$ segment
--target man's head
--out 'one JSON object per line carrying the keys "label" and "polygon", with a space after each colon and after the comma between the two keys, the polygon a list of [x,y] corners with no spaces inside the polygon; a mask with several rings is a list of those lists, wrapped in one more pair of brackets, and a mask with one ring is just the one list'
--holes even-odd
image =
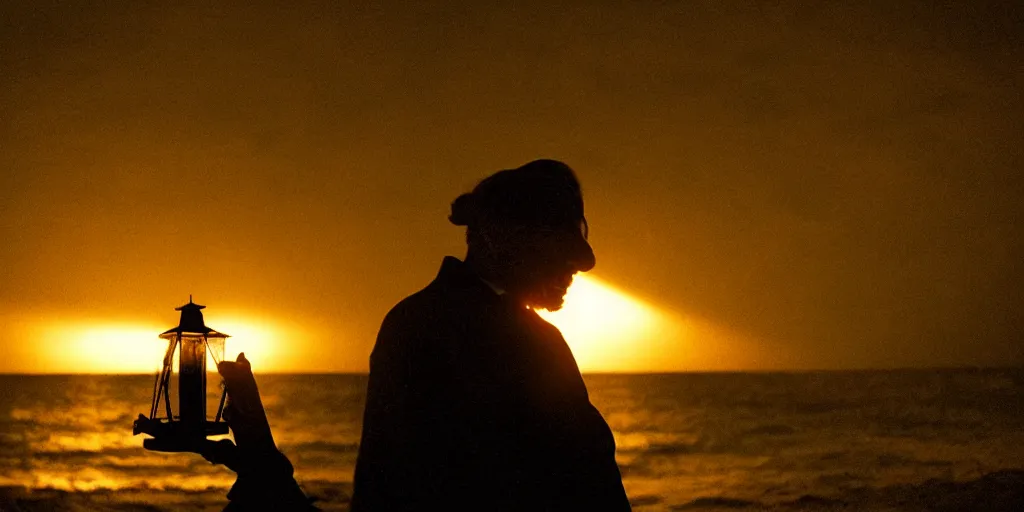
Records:
{"label": "man's head", "polygon": [[551,310],[559,309],[574,273],[593,269],[595,258],[587,239],[587,229],[580,186],[572,170],[564,163],[552,160],[536,160],[518,168],[500,171],[483,180],[469,193],[459,196],[453,203],[449,220],[454,224],[467,227],[468,259],[486,268],[490,276],[501,281],[498,285],[530,307]]}

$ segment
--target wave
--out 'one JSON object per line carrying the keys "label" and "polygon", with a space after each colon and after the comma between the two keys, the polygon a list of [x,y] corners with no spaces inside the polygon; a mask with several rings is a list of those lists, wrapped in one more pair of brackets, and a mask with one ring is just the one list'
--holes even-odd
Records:
{"label": "wave", "polygon": [[759,505],[757,502],[739,499],[720,497],[702,497],[685,504],[672,507],[672,510],[701,510],[724,509],[741,509],[750,508]]}
{"label": "wave", "polygon": [[83,492],[78,492],[53,489],[28,489],[21,487],[0,487],[0,510],[22,511],[37,510],[57,510],[69,512],[84,512],[89,511],[116,512],[160,512],[176,510],[189,510],[216,509],[226,504],[225,491],[221,489],[189,491],[177,490],[172,493],[168,492],[139,489],[129,492],[121,490],[102,490]]}
{"label": "wave", "polygon": [[782,436],[791,435],[796,433],[796,429],[788,425],[780,424],[767,424],[745,430],[741,435],[750,436]]}
{"label": "wave", "polygon": [[[972,512],[1016,512],[1024,509],[1024,469],[1008,469],[990,473],[971,481],[930,480],[920,483],[851,490],[840,496],[805,495],[793,500],[773,503],[719,496],[699,497],[686,503],[667,506],[668,511],[720,511],[765,510],[781,512],[810,512],[840,509],[849,510],[917,510]],[[161,490],[140,486],[131,488],[77,492],[54,489],[29,489],[22,487],[0,487],[0,510],[135,511],[157,512],[186,509],[215,508],[226,503],[225,488]],[[351,484],[315,480],[299,482],[307,494],[320,506],[332,510],[346,510],[351,494]],[[640,510],[650,507],[665,509],[664,497],[656,495],[641,495],[631,498],[631,505]]]}
{"label": "wave", "polygon": [[671,510],[686,511],[755,510],[794,511],[819,511],[840,509],[857,510],[921,510],[959,512],[1016,512],[1024,509],[1024,469],[1006,469],[987,474],[977,479],[963,482],[933,479],[917,484],[904,484],[887,486],[879,488],[864,488],[851,490],[839,496],[828,497],[815,495],[806,495],[794,500],[771,503],[719,496],[698,498],[686,503],[670,507]]}
{"label": "wave", "polygon": [[344,443],[325,441],[312,441],[310,442],[303,442],[291,444],[281,443],[280,448],[284,452],[289,453],[293,451],[298,452],[307,451],[311,452],[352,453],[357,452],[359,447],[358,443]]}

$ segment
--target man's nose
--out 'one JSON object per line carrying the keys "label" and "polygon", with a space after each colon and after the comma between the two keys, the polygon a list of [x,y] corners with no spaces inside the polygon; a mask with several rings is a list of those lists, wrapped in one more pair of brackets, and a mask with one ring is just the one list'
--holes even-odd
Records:
{"label": "man's nose", "polygon": [[581,238],[574,250],[570,251],[568,263],[578,272],[586,272],[591,270],[596,264],[596,258],[592,249],[588,242]]}

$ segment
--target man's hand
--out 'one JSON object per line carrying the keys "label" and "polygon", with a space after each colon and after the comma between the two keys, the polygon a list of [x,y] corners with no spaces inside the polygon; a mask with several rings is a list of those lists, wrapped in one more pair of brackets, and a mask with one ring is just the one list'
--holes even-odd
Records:
{"label": "man's hand", "polygon": [[259,460],[259,453],[277,452],[250,364],[241,352],[235,361],[224,361],[218,364],[218,371],[222,375],[227,396],[227,401],[222,415],[231,430],[235,440],[222,439],[217,441],[205,440],[198,449],[198,453],[213,464],[221,464],[237,472],[246,470]]}
{"label": "man's hand", "polygon": [[227,439],[222,439],[217,441],[205,440],[199,449],[198,453],[213,464],[220,464],[232,470],[237,472],[239,464],[238,457],[238,448],[233,442]]}
{"label": "man's hand", "polygon": [[218,371],[223,377],[228,398],[224,413],[224,417],[228,424],[240,449],[247,451],[277,450],[275,444],[249,361],[245,358],[244,353],[240,353],[235,362],[223,361],[218,364]]}
{"label": "man's hand", "polygon": [[234,437],[235,444],[228,440],[207,441],[200,452],[203,457],[215,464],[222,464],[237,473],[238,477],[228,496],[235,508],[242,510],[305,510],[310,508],[309,502],[293,478],[293,467],[286,457],[277,450],[250,365],[242,353],[233,361],[224,361],[218,364],[218,370],[224,380],[228,399],[223,415]]}

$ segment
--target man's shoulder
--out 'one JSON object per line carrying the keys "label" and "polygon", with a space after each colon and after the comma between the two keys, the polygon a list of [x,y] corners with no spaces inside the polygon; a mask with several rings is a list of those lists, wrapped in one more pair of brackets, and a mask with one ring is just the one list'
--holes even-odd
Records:
{"label": "man's shoulder", "polygon": [[383,321],[384,326],[397,323],[402,324],[411,322],[418,323],[426,323],[440,320],[440,314],[445,308],[446,299],[443,292],[432,284],[402,299],[389,310]]}
{"label": "man's shoulder", "polygon": [[460,280],[440,275],[423,288],[402,299],[390,309],[384,319],[384,324],[412,322],[419,323],[448,323],[478,313],[489,300],[494,300],[493,292],[481,283],[467,283]]}
{"label": "man's shoulder", "polygon": [[422,365],[434,358],[426,354],[435,354],[439,349],[451,345],[453,339],[458,337],[458,316],[450,306],[452,297],[435,286],[430,285],[403,299],[390,309],[383,319],[371,357],[371,366],[372,360],[385,361],[417,361],[417,365]]}

